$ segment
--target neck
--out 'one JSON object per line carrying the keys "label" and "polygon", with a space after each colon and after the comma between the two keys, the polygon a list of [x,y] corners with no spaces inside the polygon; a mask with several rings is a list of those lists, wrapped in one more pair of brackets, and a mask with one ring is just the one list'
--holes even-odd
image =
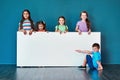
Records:
{"label": "neck", "polygon": [[83,19],[82,21],[86,22],[84,21],[87,21]]}

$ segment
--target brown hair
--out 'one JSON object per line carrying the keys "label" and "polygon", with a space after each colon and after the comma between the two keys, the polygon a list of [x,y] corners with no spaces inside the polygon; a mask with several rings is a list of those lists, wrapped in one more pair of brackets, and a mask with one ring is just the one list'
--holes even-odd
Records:
{"label": "brown hair", "polygon": [[95,43],[91,46],[94,47],[98,47],[96,48],[100,49],[100,45],[97,43]]}

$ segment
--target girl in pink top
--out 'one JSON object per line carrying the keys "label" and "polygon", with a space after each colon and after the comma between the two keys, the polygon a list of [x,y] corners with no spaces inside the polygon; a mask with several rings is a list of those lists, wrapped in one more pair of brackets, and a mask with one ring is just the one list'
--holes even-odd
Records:
{"label": "girl in pink top", "polygon": [[83,32],[88,32],[89,35],[91,32],[91,30],[90,25],[91,27],[90,22],[88,19],[88,13],[86,11],[82,11],[80,15],[81,20],[77,22],[75,30],[80,34]]}

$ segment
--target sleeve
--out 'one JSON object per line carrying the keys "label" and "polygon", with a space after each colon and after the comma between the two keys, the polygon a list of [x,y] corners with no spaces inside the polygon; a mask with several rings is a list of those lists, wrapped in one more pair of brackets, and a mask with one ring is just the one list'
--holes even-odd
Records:
{"label": "sleeve", "polygon": [[77,26],[79,26],[79,20],[76,25]]}
{"label": "sleeve", "polygon": [[68,26],[66,24],[66,28],[68,31]]}
{"label": "sleeve", "polygon": [[55,26],[55,30],[58,30],[58,26]]}
{"label": "sleeve", "polygon": [[18,27],[19,25],[18,30],[21,30],[20,21],[18,25]]}
{"label": "sleeve", "polygon": [[101,54],[99,52],[96,57],[96,60],[101,62]]}

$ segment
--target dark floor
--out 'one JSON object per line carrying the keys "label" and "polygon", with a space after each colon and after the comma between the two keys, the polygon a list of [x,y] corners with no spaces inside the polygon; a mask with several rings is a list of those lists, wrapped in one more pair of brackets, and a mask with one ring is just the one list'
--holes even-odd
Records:
{"label": "dark floor", "polygon": [[32,67],[27,68],[27,67],[20,68],[16,68],[16,66],[14,65],[0,65],[0,80],[120,80],[120,65],[104,65],[104,70],[100,71],[94,70],[89,70],[88,68],[85,70],[80,69],[77,67],[38,67],[30,68]]}

